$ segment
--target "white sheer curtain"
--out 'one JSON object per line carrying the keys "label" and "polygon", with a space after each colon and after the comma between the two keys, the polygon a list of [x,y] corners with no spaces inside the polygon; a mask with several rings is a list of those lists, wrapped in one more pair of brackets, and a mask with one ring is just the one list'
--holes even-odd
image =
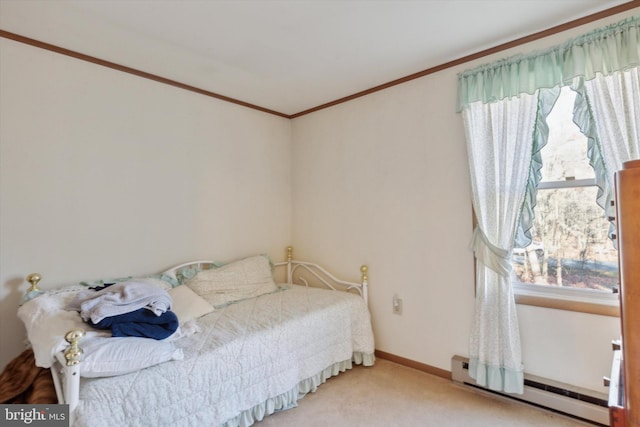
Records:
{"label": "white sheer curtain", "polygon": [[[607,76],[599,75],[592,79],[584,82],[591,111],[595,124],[609,181],[609,193],[607,199],[606,207],[610,208],[611,204],[607,202],[613,199],[613,174],[622,168],[623,163],[629,160],[640,159],[640,68],[633,68],[628,70],[616,72]],[[614,217],[614,211],[610,211],[609,215]]]}
{"label": "white sheer curtain", "polygon": [[477,259],[476,306],[470,341],[470,374],[480,384],[496,390],[521,393],[523,386],[523,368],[515,305],[509,278],[510,258],[516,235],[520,245],[529,240],[528,232],[533,220],[533,211],[541,161],[539,151],[546,141],[548,133],[544,120],[561,86],[571,85],[581,95],[581,101],[576,103],[574,118],[589,140],[590,159],[595,170],[599,204],[604,207],[612,194],[613,173],[620,168],[622,161],[638,157],[639,101],[638,68],[640,64],[640,16],[635,16],[594,31],[555,47],[528,55],[521,54],[465,71],[458,76],[458,111],[462,113],[465,124],[473,193],[473,205],[478,220],[473,247]]}
{"label": "white sheer curtain", "polygon": [[[574,121],[589,140],[589,159],[596,173],[596,183],[599,189],[597,202],[605,211],[605,216],[615,217],[615,207],[610,203],[614,198],[614,173],[622,168],[624,161],[640,159],[640,67],[635,66],[622,71],[611,72],[608,76],[600,74],[589,80],[579,77],[574,78],[571,86],[577,93],[574,109]],[[615,232],[615,224],[611,223],[610,233]]]}
{"label": "white sheer curtain", "polygon": [[525,94],[491,103],[474,102],[465,107],[462,112],[465,125],[473,194],[473,204],[477,219],[477,226],[474,232],[473,248],[476,256],[476,306],[470,341],[470,357],[469,372],[478,384],[492,389],[515,393],[523,393],[523,371],[518,322],[510,279],[513,243],[528,180],[537,110],[537,93],[532,95]]}
{"label": "white sheer curtain", "polygon": [[626,161],[640,158],[640,68],[633,68],[623,72],[617,72],[611,75],[605,76],[600,75],[591,80],[585,81],[585,85],[605,156],[605,162],[609,171],[615,171],[621,168],[622,164]]}

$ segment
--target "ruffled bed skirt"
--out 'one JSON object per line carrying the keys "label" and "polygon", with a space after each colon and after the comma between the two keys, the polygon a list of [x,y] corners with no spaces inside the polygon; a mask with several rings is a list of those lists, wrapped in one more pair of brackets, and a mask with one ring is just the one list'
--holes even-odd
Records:
{"label": "ruffled bed skirt", "polygon": [[351,359],[336,363],[324,369],[317,374],[309,378],[303,380],[292,389],[278,396],[271,398],[264,402],[244,411],[235,417],[226,421],[222,427],[249,427],[257,421],[261,421],[267,415],[297,407],[297,402],[310,392],[315,392],[319,385],[323,384],[328,379],[352,368],[353,364],[367,366],[373,366],[375,362],[375,355],[371,353],[366,353],[356,352]]}

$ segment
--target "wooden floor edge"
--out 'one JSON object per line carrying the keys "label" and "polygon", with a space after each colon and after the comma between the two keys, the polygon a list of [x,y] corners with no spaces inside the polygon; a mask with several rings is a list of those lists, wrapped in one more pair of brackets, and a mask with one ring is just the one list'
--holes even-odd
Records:
{"label": "wooden floor edge", "polygon": [[408,367],[430,374],[449,380],[451,380],[452,376],[451,372],[446,370],[396,355],[379,350],[376,349],[375,352],[376,357],[394,362],[401,365]]}

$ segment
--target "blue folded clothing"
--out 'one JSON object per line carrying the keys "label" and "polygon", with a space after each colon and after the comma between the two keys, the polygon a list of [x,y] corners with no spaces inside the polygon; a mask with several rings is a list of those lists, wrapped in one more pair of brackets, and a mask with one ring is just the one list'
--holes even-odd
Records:
{"label": "blue folded clothing", "polygon": [[179,323],[177,316],[171,311],[167,311],[158,316],[150,310],[145,308],[143,308],[127,313],[104,318],[100,322],[94,323],[89,320],[90,324],[99,329],[111,329],[113,337],[128,337],[126,336],[153,338],[157,340],[161,340],[170,336],[178,329]]}

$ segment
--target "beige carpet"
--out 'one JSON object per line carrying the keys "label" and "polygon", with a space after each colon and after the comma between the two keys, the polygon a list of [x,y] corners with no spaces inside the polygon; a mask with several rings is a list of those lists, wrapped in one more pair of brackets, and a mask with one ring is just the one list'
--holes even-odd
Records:
{"label": "beige carpet", "polygon": [[458,385],[444,379],[382,359],[377,359],[375,367],[365,368],[359,366],[327,381],[314,393],[310,393],[300,401],[297,408],[271,415],[254,426],[259,427],[332,427],[353,426],[418,427],[426,426],[443,427],[453,426],[468,427],[474,426],[499,427],[541,426],[550,427],[594,426],[567,417],[535,408],[525,404]]}

